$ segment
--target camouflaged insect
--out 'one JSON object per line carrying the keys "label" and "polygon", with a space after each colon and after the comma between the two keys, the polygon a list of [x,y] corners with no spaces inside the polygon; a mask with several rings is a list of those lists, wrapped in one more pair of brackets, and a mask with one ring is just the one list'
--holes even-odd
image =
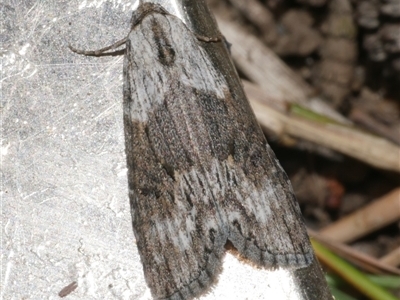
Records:
{"label": "camouflaged insect", "polygon": [[97,55],[125,44],[123,101],[127,164],[128,168],[129,193],[134,231],[147,283],[155,299],[189,299],[202,294],[214,283],[221,270],[225,247],[228,241],[236,248],[240,256],[261,267],[277,267],[298,268],[308,266],[313,261],[313,254],[300,211],[287,176],[277,161],[262,132],[246,99],[232,94],[224,77],[213,65],[203,46],[208,40],[192,33],[180,19],[170,14],[157,4],[142,3],[133,14],[131,31],[128,37],[111,46],[92,52],[72,50],[87,55]]}

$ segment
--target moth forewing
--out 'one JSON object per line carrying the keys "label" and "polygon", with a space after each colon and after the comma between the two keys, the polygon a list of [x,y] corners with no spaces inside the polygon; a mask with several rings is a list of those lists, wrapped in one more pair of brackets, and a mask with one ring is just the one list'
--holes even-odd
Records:
{"label": "moth forewing", "polygon": [[126,40],[123,98],[126,151],[130,200],[134,232],[143,265],[145,277],[155,299],[190,299],[206,292],[216,280],[221,268],[226,243],[230,241],[242,257],[259,266],[271,268],[277,267],[298,268],[308,266],[313,261],[313,254],[297,203],[287,177],[269,146],[253,114],[242,107],[249,107],[246,99],[232,93],[223,75],[214,65],[203,46],[207,41],[215,42],[219,40],[200,38],[192,33],[180,19],[170,14],[157,4],[141,3],[132,18],[132,28]]}

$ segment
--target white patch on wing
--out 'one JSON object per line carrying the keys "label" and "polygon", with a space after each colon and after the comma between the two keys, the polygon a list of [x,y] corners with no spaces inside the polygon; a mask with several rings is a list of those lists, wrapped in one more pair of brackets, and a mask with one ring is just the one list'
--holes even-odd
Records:
{"label": "white patch on wing", "polygon": [[[228,90],[226,82],[222,75],[215,69],[208,55],[194,35],[187,28],[180,19],[170,15],[153,14],[147,17],[134,29],[130,32],[128,38],[132,45],[126,55],[124,70],[128,73],[129,82],[125,83],[125,89],[129,86],[131,102],[125,103],[124,112],[133,120],[144,122],[148,119],[148,113],[162,103],[167,95],[173,95],[178,98],[183,96],[178,94],[183,91],[186,96],[193,88],[208,93],[212,93],[221,99],[225,98],[224,91]],[[157,48],[154,41],[152,26],[153,20],[161,25],[165,32],[165,38],[170,41],[172,48],[175,52],[175,59],[172,65],[167,67],[159,61]],[[179,81],[180,89],[176,88]]]}
{"label": "white patch on wing", "polygon": [[[285,227],[278,231],[272,229],[278,226],[284,226],[283,219],[290,225],[296,222],[291,211],[284,215],[278,214],[275,211],[282,211],[282,207],[288,199],[279,186],[274,186],[270,180],[266,178],[263,188],[256,187],[252,181],[248,180],[243,171],[239,168],[235,168],[233,164],[228,160],[220,163],[217,159],[213,159],[210,171],[192,169],[186,172],[181,173],[177,179],[178,184],[175,188],[175,199],[181,199],[178,201],[185,201],[184,191],[190,191],[186,181],[190,183],[191,189],[197,195],[193,195],[194,206],[191,211],[186,211],[187,215],[183,224],[175,224],[171,227],[167,225],[169,230],[175,230],[176,234],[172,241],[176,247],[182,251],[190,248],[191,240],[191,232],[196,231],[195,223],[196,213],[192,211],[197,207],[195,201],[202,201],[208,205],[212,205],[214,199],[224,199],[223,201],[232,201],[232,199],[225,199],[225,193],[229,190],[233,192],[236,199],[236,204],[243,206],[236,211],[230,211],[224,210],[226,221],[231,222],[238,220],[243,220],[242,209],[246,211],[249,216],[253,216],[261,227],[268,228],[268,232],[264,232],[265,236],[259,238],[265,240],[266,245],[273,244],[275,249],[286,249],[291,243],[289,235],[285,231]],[[221,227],[217,223],[217,219],[212,218],[204,222],[208,229]],[[217,209],[221,210],[223,203],[216,203]],[[166,224],[174,223],[176,220],[166,220]],[[234,176],[240,187],[237,186],[232,179]],[[187,232],[176,231],[183,227]],[[271,210],[274,209],[275,213]]]}
{"label": "white patch on wing", "polygon": [[[221,161],[213,158],[201,166],[175,172],[174,201],[175,205],[174,209],[163,212],[154,223],[150,235],[152,239],[158,239],[160,244],[169,244],[179,253],[190,256],[194,246],[198,247],[200,238],[207,245],[214,242],[209,239],[213,236],[217,239],[215,245],[221,246],[227,237],[243,255],[247,255],[249,259],[257,262],[261,260],[267,265],[305,265],[313,259],[312,250],[303,238],[301,225],[296,218],[299,208],[291,203],[293,199],[291,195],[285,193],[286,188],[286,181],[273,181],[265,174],[262,183],[253,181],[246,175],[244,170],[236,165],[232,159]],[[276,166],[269,166],[270,176],[279,170]]]}

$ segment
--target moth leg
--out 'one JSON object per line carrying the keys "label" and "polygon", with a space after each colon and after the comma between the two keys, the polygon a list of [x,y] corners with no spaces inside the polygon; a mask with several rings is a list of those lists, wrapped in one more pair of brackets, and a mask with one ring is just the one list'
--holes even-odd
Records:
{"label": "moth leg", "polygon": [[125,49],[120,50],[112,52],[104,53],[109,50],[115,49],[126,43],[127,39],[127,37],[125,37],[125,38],[119,41],[118,41],[111,45],[97,50],[92,51],[80,50],[75,48],[70,45],[68,46],[70,50],[78,54],[80,54],[88,56],[95,56],[112,55],[110,56],[116,55],[120,55],[124,54],[125,50]]}
{"label": "moth leg", "polygon": [[201,35],[195,34],[196,38],[200,41],[205,42],[209,42],[207,43],[212,42],[210,43],[218,42],[222,41],[223,37],[219,36],[214,37],[210,37]]}
{"label": "moth leg", "polygon": [[227,41],[225,37],[226,36],[221,35],[216,37],[209,37],[195,34],[196,38],[200,41],[209,43],[224,42],[225,45],[228,50],[228,51],[231,55],[231,48],[232,44]]}

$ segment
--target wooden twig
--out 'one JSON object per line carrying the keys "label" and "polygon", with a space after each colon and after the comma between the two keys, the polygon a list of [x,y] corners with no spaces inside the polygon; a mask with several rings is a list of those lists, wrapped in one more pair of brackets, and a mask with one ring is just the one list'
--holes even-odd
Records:
{"label": "wooden twig", "polygon": [[298,76],[287,66],[267,47],[254,36],[245,31],[239,26],[233,22],[222,19],[217,13],[216,18],[221,31],[228,41],[232,44],[231,53],[237,67],[253,82],[257,84],[268,94],[274,98],[283,99],[290,102],[306,104],[308,99],[313,93],[313,89]]}
{"label": "wooden twig", "polygon": [[279,136],[283,136],[287,135],[295,138],[299,138],[326,147],[362,161],[378,168],[400,172],[400,147],[382,138],[360,131],[353,127],[349,126],[344,126],[333,123],[324,123],[312,121],[296,116],[291,116],[282,111],[283,104],[278,102],[273,105],[267,105],[264,98],[268,99],[268,103],[276,99],[268,96],[265,92],[252,85],[245,84],[245,91],[256,116],[261,125]]}
{"label": "wooden twig", "polygon": [[264,4],[263,6],[259,1],[255,0],[249,0],[245,1],[241,0],[229,0],[230,3],[237,9],[251,22],[257,27],[264,36],[264,40],[268,43],[272,43],[277,38],[276,33],[274,17]]}
{"label": "wooden twig", "polygon": [[319,231],[319,233],[325,237],[335,241],[346,242],[353,241],[387,225],[400,220],[400,188],[399,188],[376,200],[372,203],[343,218]]}
{"label": "wooden twig", "polygon": [[400,266],[400,247],[397,248],[379,259],[380,262],[386,264],[386,265],[395,267]]}
{"label": "wooden twig", "polygon": [[216,17],[221,31],[229,42],[232,43],[231,51],[232,57],[238,69],[263,90],[269,99],[286,103],[295,103],[300,104],[313,110],[318,106],[318,112],[322,113],[343,123],[351,123],[329,106],[322,101],[315,97],[314,89],[288,67],[277,55],[254,36],[244,30],[236,24],[223,18],[216,14]]}
{"label": "wooden twig", "polygon": [[346,245],[339,242],[333,241],[314,231],[308,228],[308,232],[310,236],[332,250],[337,254],[348,260],[367,271],[374,273],[387,273],[396,275],[400,275],[400,270],[383,263],[375,258],[360,252],[356,250],[351,247]]}
{"label": "wooden twig", "polygon": [[[400,172],[400,165],[399,160],[400,148],[387,140],[359,131],[352,127],[341,126],[336,124],[322,124],[295,117],[289,117],[284,111],[284,106],[290,103],[296,103],[314,110],[310,100],[313,95],[313,89],[290,69],[270,50],[255,37],[249,34],[234,23],[224,20],[216,14],[217,21],[223,34],[233,45],[231,50],[233,59],[240,70],[250,79],[259,86],[258,90],[244,86],[254,111],[261,125],[278,134],[286,135],[312,142],[358,159],[378,168]],[[342,123],[348,124],[351,123],[334,110],[323,104],[322,101],[314,100],[323,110],[318,111]],[[269,103],[274,100],[277,104],[267,106],[264,102],[266,98]]]}
{"label": "wooden twig", "polygon": [[388,126],[378,121],[360,109],[354,108],[351,112],[350,117],[352,120],[360,124],[361,124],[369,130],[394,142],[400,146],[400,135],[399,131]]}

